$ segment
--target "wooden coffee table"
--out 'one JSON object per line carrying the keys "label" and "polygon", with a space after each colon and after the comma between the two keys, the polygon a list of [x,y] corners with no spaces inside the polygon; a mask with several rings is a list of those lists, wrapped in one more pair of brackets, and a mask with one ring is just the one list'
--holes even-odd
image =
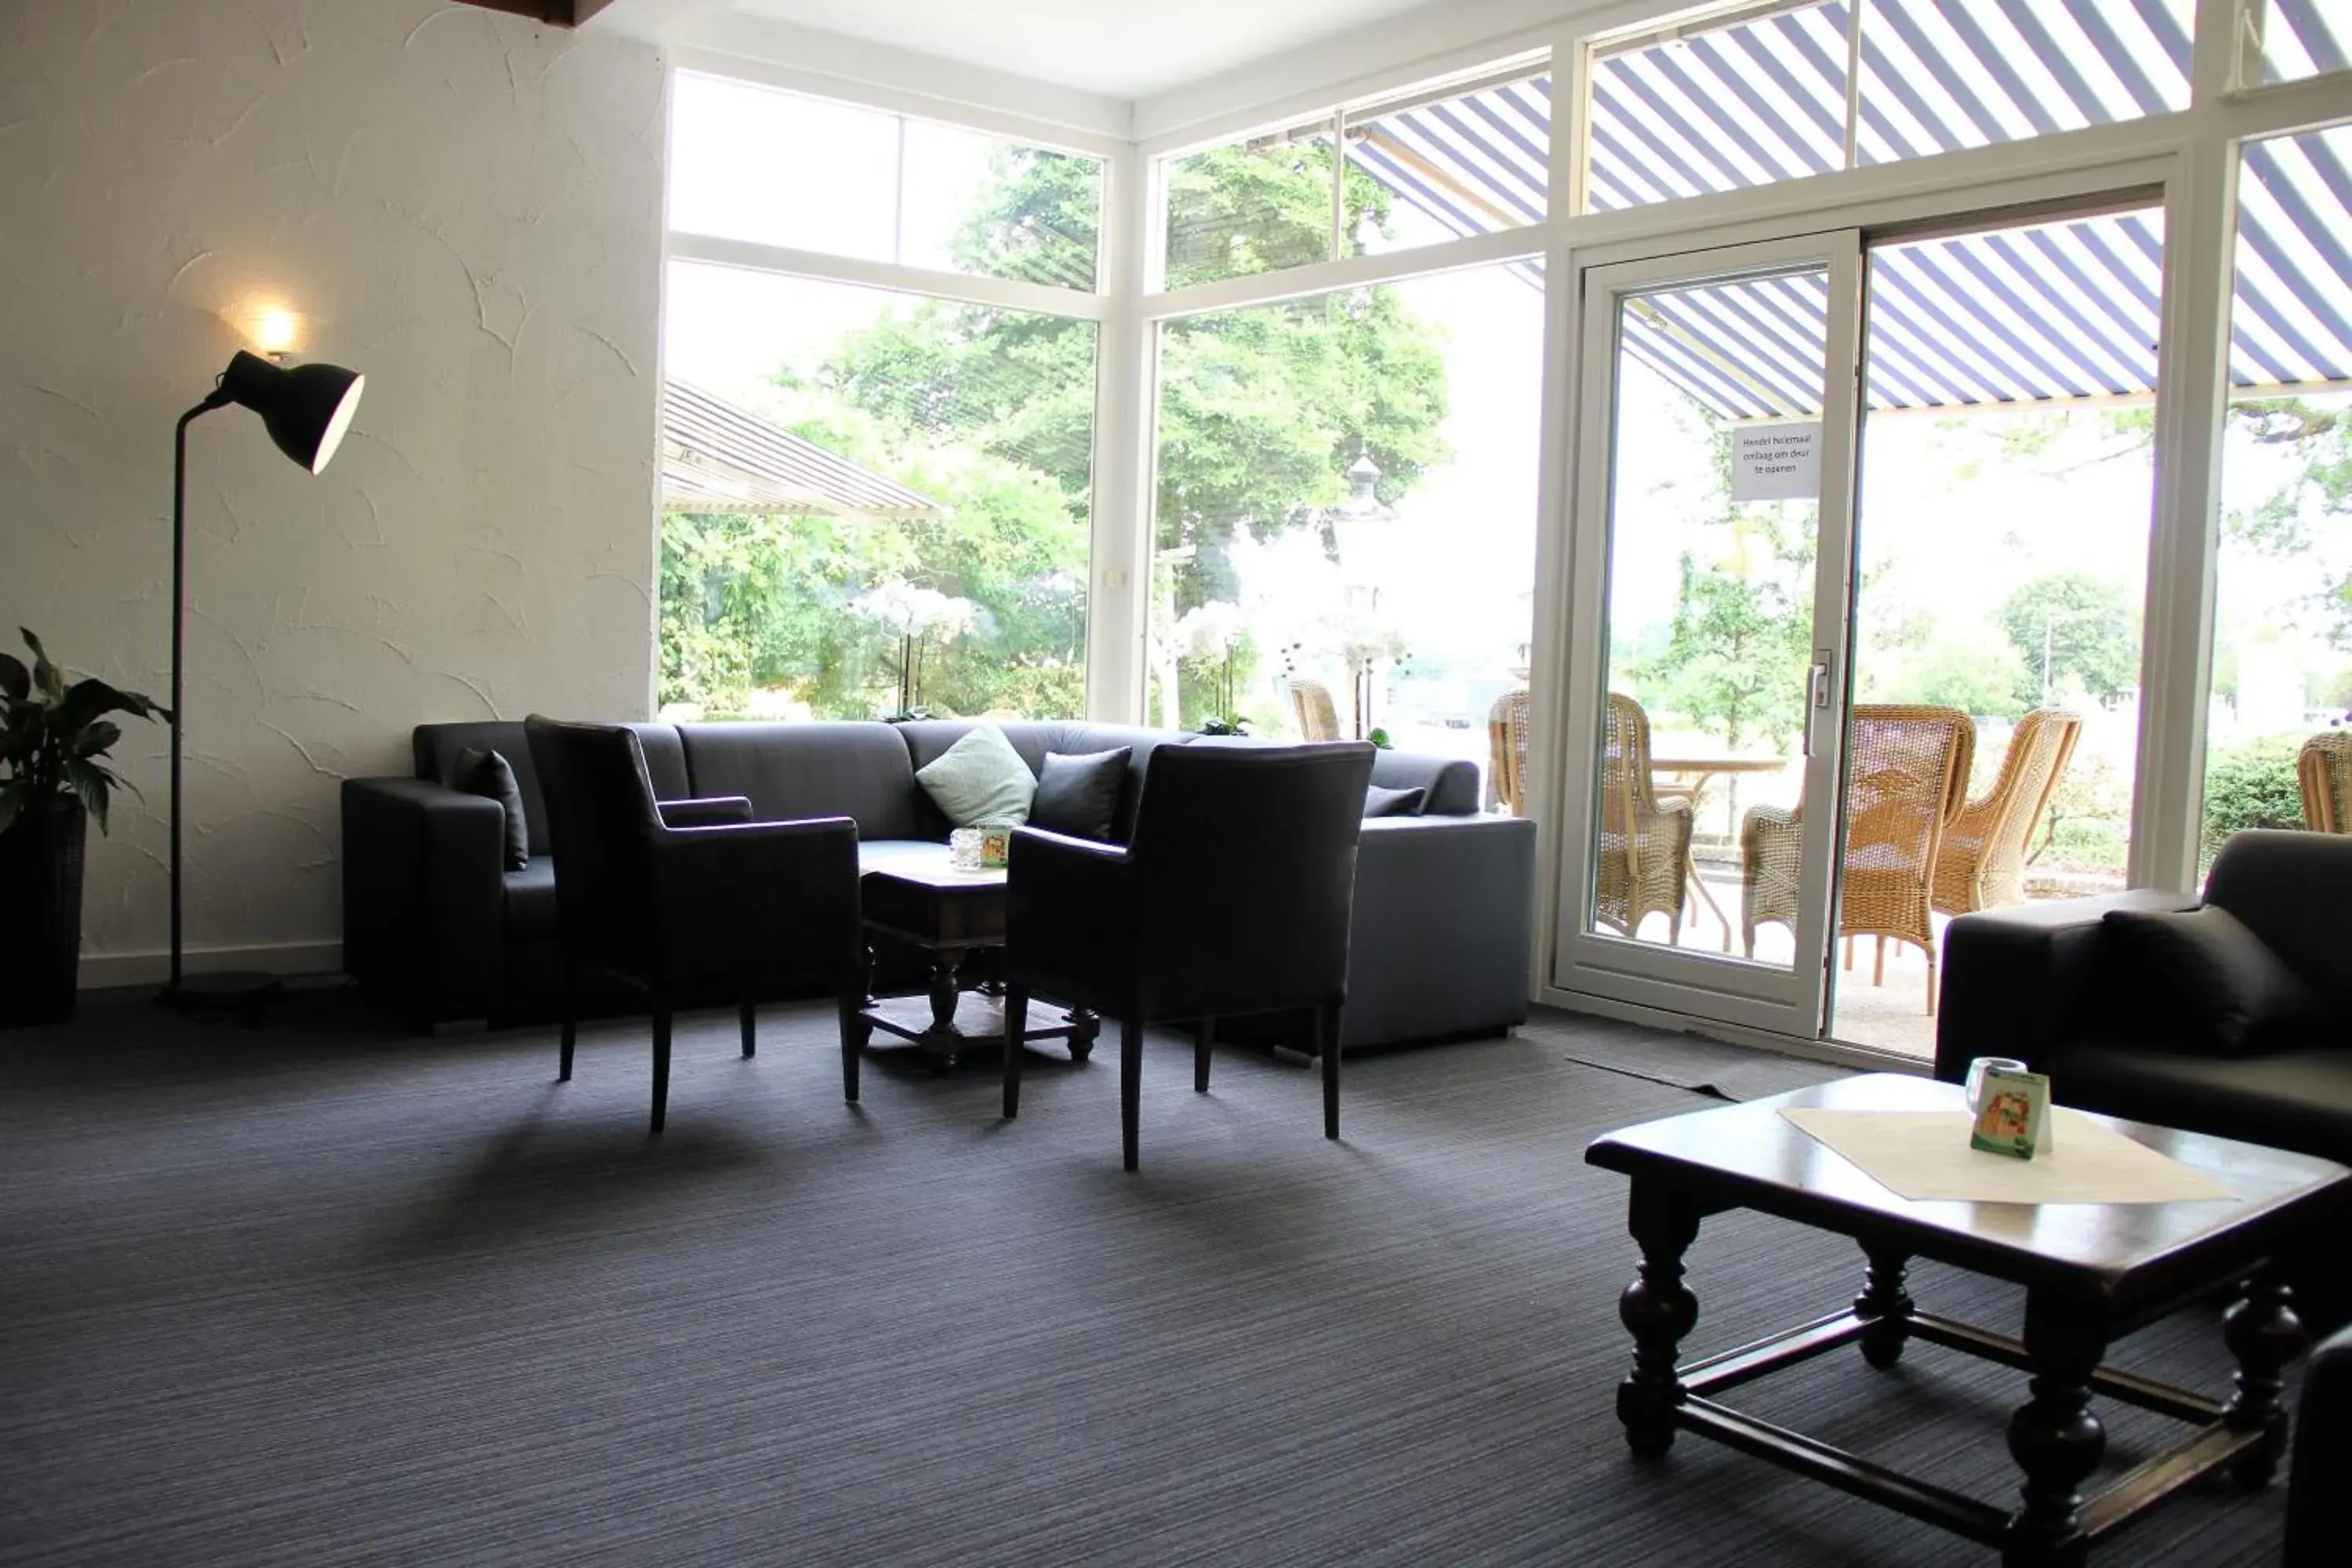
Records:
{"label": "wooden coffee table", "polygon": [[[966,969],[971,955],[1003,946],[1006,873],[1003,870],[961,871],[952,868],[947,845],[883,843],[860,847],[863,921],[869,936],[913,946],[930,956],[928,989],[908,998],[869,998],[858,1015],[860,1049],[877,1028],[918,1045],[929,1058],[935,1076],[948,1075],[966,1050],[996,1048],[1003,1044],[1003,1006],[992,983],[974,984]],[[1076,1060],[1086,1061],[1100,1029],[1094,1013],[1079,1008],[1058,1023],[1024,1031],[1024,1041],[1064,1039]]]}
{"label": "wooden coffee table", "polygon": [[[2255,1489],[2270,1481],[2287,1442],[2281,1373],[2303,1345],[2303,1332],[2270,1260],[2296,1231],[2339,1222],[2352,1207],[2352,1172],[2326,1161],[2213,1137],[2102,1118],[2127,1136],[2219,1178],[2243,1201],[2046,1205],[1915,1202],[1899,1197],[1778,1114],[1783,1105],[1914,1110],[1961,1108],[1958,1087],[1901,1075],[1866,1075],[1762,1100],[1656,1121],[1605,1135],[1587,1148],[1587,1162],[1631,1176],[1631,1231],[1643,1257],[1620,1301],[1620,1318],[1635,1338],[1634,1368],[1617,1391],[1617,1410],[1633,1453],[1654,1459],[1685,1429],[2001,1550],[2006,1565],[2074,1563],[2164,1498],[2220,1468]],[[1719,1393],[1853,1343],[1873,1367],[1892,1367],[1913,1339],[2029,1371],[2031,1396],[2009,1423],[2008,1447],[2023,1474],[2021,1506],[2011,1511],[1910,1477],[1717,1403]],[[1681,1262],[1705,1215],[1738,1207],[1757,1210],[1857,1239],[1867,1261],[1864,1287],[1851,1309],[1696,1363],[1676,1361],[1698,1312]],[[2237,1363],[2233,1393],[2220,1402],[2102,1365],[2108,1344],[2198,1294],[2242,1280],[2242,1299],[2227,1312],[2222,1337]],[[1917,1309],[1904,1287],[1911,1258],[1926,1258],[2023,1285],[2028,1292],[2022,1334],[2015,1339]],[[2081,1489],[2104,1457],[2105,1431],[2090,1403],[2095,1393],[2195,1425],[2195,1433],[2086,1499]]]}

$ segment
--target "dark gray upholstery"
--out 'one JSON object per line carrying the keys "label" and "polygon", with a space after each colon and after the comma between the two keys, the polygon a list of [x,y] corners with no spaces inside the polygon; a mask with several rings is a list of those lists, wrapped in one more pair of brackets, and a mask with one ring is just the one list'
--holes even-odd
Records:
{"label": "dark gray upholstery", "polygon": [[845,816],[674,827],[663,822],[637,736],[625,727],[557,722],[534,716],[525,724],[548,806],[564,991],[559,1078],[569,1080],[573,1064],[580,971],[591,966],[645,987],[653,1019],[652,1131],[664,1130],[675,1007],[680,996],[724,989],[740,1004],[741,1053],[754,1054],[757,1002],[811,984],[832,990],[838,1000],[846,1098],[856,1099],[856,1045],[853,1024],[864,990],[856,830]]}
{"label": "dark gray upholstery", "polygon": [[2339,1568],[2352,1553],[2352,1497],[2346,1485],[2352,1478],[2352,1331],[2338,1334],[2314,1352],[2307,1367],[2295,1421],[2282,1568]]}
{"label": "dark gray upholstery", "polygon": [[861,838],[943,838],[921,814],[907,746],[891,725],[876,722],[793,723],[690,723],[677,730],[698,795],[745,795],[756,819],[775,821],[839,814],[855,819]]}
{"label": "dark gray upholstery", "polygon": [[[421,725],[412,739],[416,778],[349,781],[343,787],[345,967],[364,988],[422,1025],[484,1018],[512,1022],[551,1016],[557,993],[545,802],[520,724]],[[1476,814],[1476,769],[1460,761],[1382,751],[1371,760],[1374,781],[1432,791],[1426,815],[1368,825],[1359,854],[1359,893],[1350,942],[1351,995],[1342,1023],[1345,1047],[1357,1049],[1504,1031],[1526,1016],[1535,832],[1527,821]],[[855,819],[864,845],[897,840],[938,844],[949,828],[912,775],[973,726],[970,720],[890,725],[871,723],[631,725],[660,801],[739,797],[749,804],[679,809],[671,823],[840,815]],[[1125,745],[1131,754],[1112,827],[1119,842],[1131,836],[1148,759],[1160,747],[1234,744],[1188,734],[1108,725],[1012,722],[1002,726],[1016,751],[1036,769],[1049,751],[1080,755]],[[434,783],[464,746],[487,744],[507,755],[525,798],[536,858],[512,879],[500,873],[497,805]],[[1306,1018],[1237,1018],[1223,1026],[1232,1037],[1305,1044],[1312,1036]]]}
{"label": "dark gray upholstery", "polygon": [[[1162,747],[1152,756],[1130,845],[1124,849],[1026,828],[1015,830],[1009,871],[1003,969],[1007,1040],[1018,1042],[1032,995],[1114,1015],[1120,1020],[1123,1146],[1126,1169],[1138,1168],[1138,1092],[1143,1030],[1150,1022],[1201,1019],[1195,1088],[1207,1089],[1211,1028],[1217,1017],[1302,1011],[1315,1018],[1314,1043],[1322,1060],[1327,1137],[1338,1138],[1339,1016],[1348,995],[1358,845],[1373,749],[1359,742],[1274,748]],[[1004,1052],[1004,1113],[1016,1115],[1023,1050],[1013,1043]]]}

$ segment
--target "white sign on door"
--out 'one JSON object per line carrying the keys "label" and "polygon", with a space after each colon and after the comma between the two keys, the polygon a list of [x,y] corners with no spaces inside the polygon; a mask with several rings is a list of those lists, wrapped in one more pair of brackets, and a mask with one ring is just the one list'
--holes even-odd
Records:
{"label": "white sign on door", "polygon": [[1748,426],[1735,428],[1731,498],[1735,503],[1769,500],[1818,499],[1821,489],[1820,421]]}

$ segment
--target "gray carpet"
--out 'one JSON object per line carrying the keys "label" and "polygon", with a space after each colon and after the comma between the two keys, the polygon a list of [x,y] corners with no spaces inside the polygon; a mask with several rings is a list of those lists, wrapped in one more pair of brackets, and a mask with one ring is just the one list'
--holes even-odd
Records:
{"label": "gray carpet", "polygon": [[[1626,1459],[1610,1405],[1628,1357],[1613,1309],[1630,1266],[1620,1181],[1580,1163],[1598,1131],[1709,1103],[1687,1091],[1563,1059],[1587,1025],[1555,1014],[1524,1038],[1367,1058],[1349,1073],[1344,1144],[1324,1142],[1312,1072],[1244,1053],[1222,1056],[1211,1097],[1191,1093],[1189,1049],[1171,1038],[1150,1052],[1141,1174],[1118,1170],[1116,1067],[1036,1059],[1018,1123],[1001,1125],[985,1068],[939,1082],[893,1058],[868,1066],[863,1108],[843,1107],[825,1008],[771,1009],[759,1058],[736,1058],[731,1016],[695,1015],[682,1027],[669,1135],[647,1143],[644,1026],[614,1021],[585,1032],[576,1082],[554,1086],[552,1032],[406,1039],[336,993],[299,995],[263,1030],[174,1021],[130,998],[100,998],[71,1028],[0,1039],[0,1562],[141,1563],[1496,1563],[1988,1564],[1992,1553],[1687,1437],[1662,1467]],[[1992,1499],[2011,1495],[2000,1429],[2021,1381],[2005,1370],[1917,1348],[1889,1375],[1844,1356],[1742,1392],[1744,1405]],[[1755,1215],[1710,1220],[1692,1257],[1702,1352],[1832,1309],[1859,1282],[1847,1247]],[[2204,1568],[2275,1559],[2281,1502],[2199,1487],[2100,1559]],[[2206,1388],[2227,1380],[2212,1312],[2197,1310],[2126,1344],[2127,1363]],[[1914,1289],[1937,1307],[2013,1327],[2009,1290],[1927,1268]],[[2111,1467],[2176,1429],[2111,1409]]]}

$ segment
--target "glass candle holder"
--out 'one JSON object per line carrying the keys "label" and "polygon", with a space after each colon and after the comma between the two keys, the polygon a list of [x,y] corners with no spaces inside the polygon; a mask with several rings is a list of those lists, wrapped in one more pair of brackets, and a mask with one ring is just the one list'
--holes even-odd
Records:
{"label": "glass candle holder", "polygon": [[959,827],[951,831],[949,841],[951,868],[960,871],[977,871],[983,868],[983,832],[978,827]]}

